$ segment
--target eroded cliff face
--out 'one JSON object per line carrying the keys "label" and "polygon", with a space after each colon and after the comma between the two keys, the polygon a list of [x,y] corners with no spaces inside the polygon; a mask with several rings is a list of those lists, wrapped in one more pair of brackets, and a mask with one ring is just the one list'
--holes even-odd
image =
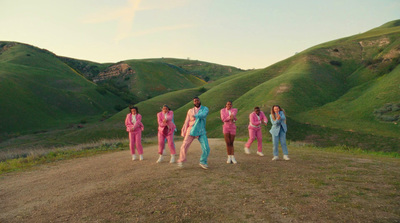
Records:
{"label": "eroded cliff face", "polygon": [[125,75],[131,75],[136,73],[136,71],[132,69],[132,67],[125,63],[121,63],[108,67],[107,69],[102,72],[100,72],[98,76],[94,77],[93,80],[95,83],[101,81],[109,79],[113,77]]}

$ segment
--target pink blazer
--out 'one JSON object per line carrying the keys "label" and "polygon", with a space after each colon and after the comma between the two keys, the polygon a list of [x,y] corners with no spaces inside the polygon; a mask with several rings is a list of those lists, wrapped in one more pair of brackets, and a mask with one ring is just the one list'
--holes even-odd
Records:
{"label": "pink blazer", "polygon": [[134,132],[143,131],[144,129],[144,127],[141,121],[142,120],[142,116],[139,114],[136,115],[136,122],[134,125],[132,122],[132,114],[130,113],[128,114],[127,115],[125,120],[126,130],[128,132]]}
{"label": "pink blazer", "polygon": [[185,137],[190,124],[189,123],[191,118],[194,119],[192,116],[194,115],[193,109],[195,109],[193,108],[191,109],[189,109],[186,116],[185,121],[182,127],[181,132],[181,136],[184,137]]}
{"label": "pink blazer", "polygon": [[[220,116],[223,123],[224,121],[224,125],[234,124],[235,123],[230,120],[229,111],[225,108],[224,108],[220,110]],[[235,108],[231,108],[230,110],[232,115],[233,115],[235,121],[237,120],[236,116],[237,112],[237,109]]]}
{"label": "pink blazer", "polygon": [[260,111],[259,116],[260,119],[258,119],[257,114],[254,112],[252,112],[249,116],[249,120],[250,120],[248,128],[251,129],[257,129],[261,128],[262,121],[263,122],[266,124],[268,121],[267,117],[266,117],[262,111]]}
{"label": "pink blazer", "polygon": [[173,121],[174,115],[173,111],[169,111],[167,114],[167,121],[164,125],[163,121],[165,118],[165,116],[163,112],[161,112],[157,113],[158,125],[158,130],[161,134],[166,126],[167,128],[168,126],[168,135],[173,134],[173,133],[176,128],[176,126]]}

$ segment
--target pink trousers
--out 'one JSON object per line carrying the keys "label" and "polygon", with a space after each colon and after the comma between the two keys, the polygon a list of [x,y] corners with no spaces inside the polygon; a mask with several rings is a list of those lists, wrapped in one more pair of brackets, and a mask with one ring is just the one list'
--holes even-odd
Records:
{"label": "pink trousers", "polygon": [[251,145],[255,139],[257,139],[258,147],[258,152],[262,152],[262,133],[261,128],[256,128],[258,129],[249,129],[249,139],[245,145],[246,148],[250,148]]}
{"label": "pink trousers", "polygon": [[178,162],[179,163],[186,162],[186,154],[188,150],[189,147],[195,138],[199,138],[198,139],[200,143],[202,152],[200,160],[201,165],[202,164],[207,164],[207,160],[210,152],[210,148],[208,143],[208,139],[206,135],[194,136],[189,135],[190,131],[189,131],[187,135],[185,137],[183,141],[182,145],[180,149],[180,156]]}
{"label": "pink trousers", "polygon": [[186,155],[189,147],[193,141],[196,137],[192,136],[188,134],[184,137],[184,139],[182,145],[180,149],[180,156],[178,162],[186,162]]}
{"label": "pink trousers", "polygon": [[169,134],[171,135],[166,136],[162,133],[158,132],[158,141],[159,147],[158,154],[162,155],[165,147],[165,141],[167,138],[168,146],[170,149],[170,151],[171,155],[175,155],[176,151],[175,150],[174,138],[174,134]]}
{"label": "pink trousers", "polygon": [[131,153],[132,155],[135,154],[135,145],[136,145],[139,155],[143,154],[143,147],[141,143],[141,131],[136,131],[138,132],[129,132],[129,136],[130,144],[129,143]]}

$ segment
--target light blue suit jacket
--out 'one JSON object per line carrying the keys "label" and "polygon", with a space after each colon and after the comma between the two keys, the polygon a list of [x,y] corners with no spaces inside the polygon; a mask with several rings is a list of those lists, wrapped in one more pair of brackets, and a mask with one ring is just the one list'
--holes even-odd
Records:
{"label": "light blue suit jacket", "polygon": [[194,124],[191,129],[190,134],[192,136],[196,136],[205,135],[206,133],[206,118],[209,112],[209,110],[207,107],[203,106],[201,106],[197,114],[193,116],[196,118],[196,119]]}
{"label": "light blue suit jacket", "polygon": [[275,120],[275,122],[272,118],[272,115],[270,115],[270,118],[272,126],[270,130],[270,133],[274,136],[278,136],[281,129],[281,127],[286,134],[287,130],[287,126],[285,122],[286,120],[286,118],[283,111],[279,111],[279,115],[282,117],[278,120]]}

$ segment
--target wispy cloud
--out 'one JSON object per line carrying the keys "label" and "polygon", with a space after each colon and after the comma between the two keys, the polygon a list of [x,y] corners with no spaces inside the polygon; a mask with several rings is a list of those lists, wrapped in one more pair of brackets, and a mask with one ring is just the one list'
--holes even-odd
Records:
{"label": "wispy cloud", "polygon": [[141,5],[142,0],[127,0],[127,5],[121,8],[113,9],[110,10],[108,9],[102,12],[98,12],[89,16],[82,21],[85,23],[101,23],[109,21],[117,21],[117,31],[116,35],[114,39],[117,43],[120,41],[130,37],[134,37],[146,35],[166,31],[177,30],[189,28],[193,27],[193,25],[188,25],[188,24],[169,26],[161,27],[157,27],[141,31],[136,32],[132,32],[133,28],[134,21],[135,15],[138,11],[161,10],[167,10],[178,7],[181,7],[186,4],[187,0],[171,0],[166,4],[161,4],[149,5],[145,6]]}
{"label": "wispy cloud", "polygon": [[108,21],[118,21],[117,33],[115,37],[115,41],[118,42],[130,36],[132,30],[135,14],[139,10],[139,6],[142,0],[127,0],[127,6],[102,13],[97,13],[90,16],[83,21],[86,23],[100,23]]}

